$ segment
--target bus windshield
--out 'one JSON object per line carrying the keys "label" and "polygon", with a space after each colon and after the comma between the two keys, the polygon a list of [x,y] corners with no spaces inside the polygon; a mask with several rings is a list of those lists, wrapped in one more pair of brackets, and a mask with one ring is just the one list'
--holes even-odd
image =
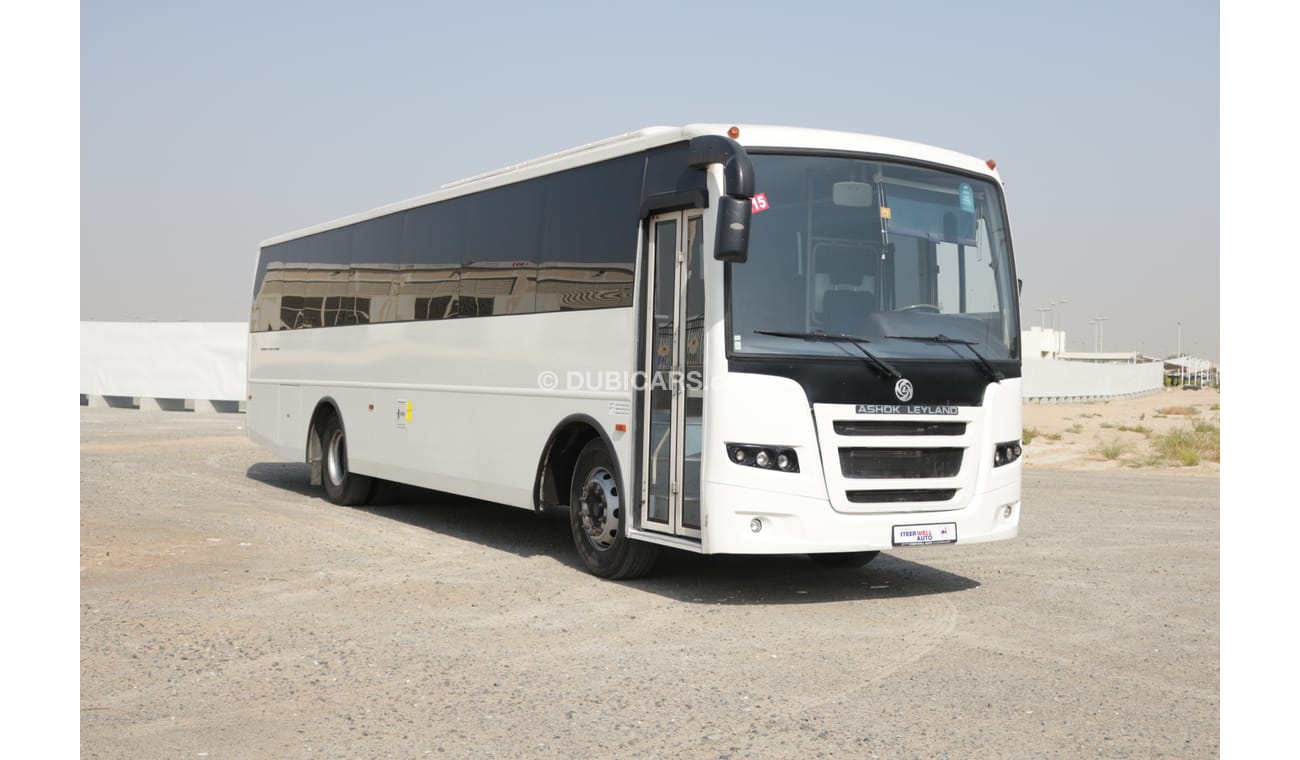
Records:
{"label": "bus windshield", "polygon": [[800,339],[798,333],[850,336],[870,341],[872,353],[886,358],[970,360],[971,352],[962,350],[963,343],[990,360],[1018,359],[1018,318],[1008,230],[999,189],[994,182],[973,176],[874,159],[836,156],[751,154],[757,183],[747,263],[730,265],[728,300],[732,338],[729,347],[733,354],[843,357],[848,350],[842,342]]}

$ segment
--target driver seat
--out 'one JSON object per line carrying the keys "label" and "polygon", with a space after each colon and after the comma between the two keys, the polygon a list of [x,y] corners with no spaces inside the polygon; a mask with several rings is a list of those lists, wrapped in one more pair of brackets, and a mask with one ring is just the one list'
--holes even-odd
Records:
{"label": "driver seat", "polygon": [[857,335],[862,328],[867,314],[876,310],[877,304],[874,292],[860,288],[866,276],[866,257],[863,251],[853,250],[824,257],[825,271],[830,277],[832,287],[823,293],[823,327],[828,334]]}

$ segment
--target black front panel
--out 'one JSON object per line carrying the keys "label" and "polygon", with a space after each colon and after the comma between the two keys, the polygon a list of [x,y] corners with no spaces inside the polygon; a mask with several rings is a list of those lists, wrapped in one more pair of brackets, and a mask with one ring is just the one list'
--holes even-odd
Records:
{"label": "black front panel", "polygon": [[868,420],[845,420],[832,423],[836,435],[853,436],[962,436],[966,431],[966,422],[892,421]]}
{"label": "black front panel", "polygon": [[[900,400],[895,393],[895,381],[882,377],[863,359],[821,359],[794,357],[733,357],[729,359],[729,371],[780,376],[792,379],[802,386],[810,403],[861,404],[899,404]],[[957,361],[906,361],[890,359],[890,363],[912,384],[914,396],[906,402],[913,405],[940,405],[981,406],[989,380],[977,363]],[[990,362],[1008,379],[1021,377],[1019,361]]]}
{"label": "black front panel", "polygon": [[855,490],[846,492],[846,497],[850,503],[896,503],[919,502],[936,502],[949,500],[956,494],[956,489],[898,489],[894,490]]}
{"label": "black front panel", "polygon": [[842,475],[847,478],[864,479],[904,479],[953,477],[959,473],[963,455],[963,448],[839,448]]}

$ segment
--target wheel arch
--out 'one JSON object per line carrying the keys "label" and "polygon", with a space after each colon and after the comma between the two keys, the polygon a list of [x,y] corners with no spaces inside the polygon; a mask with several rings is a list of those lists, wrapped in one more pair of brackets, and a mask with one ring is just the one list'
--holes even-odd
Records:
{"label": "wheel arch", "polygon": [[583,448],[593,440],[601,440],[609,453],[615,469],[615,475],[623,489],[627,488],[617,450],[604,426],[591,416],[584,414],[574,414],[566,417],[554,427],[542,451],[538,464],[533,491],[534,508],[540,510],[550,505],[568,505],[574,467]]}

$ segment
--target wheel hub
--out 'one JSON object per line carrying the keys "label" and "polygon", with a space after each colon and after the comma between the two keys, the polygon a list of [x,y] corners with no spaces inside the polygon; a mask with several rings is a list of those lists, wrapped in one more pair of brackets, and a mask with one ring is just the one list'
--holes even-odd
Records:
{"label": "wheel hub", "polygon": [[341,485],[345,471],[343,447],[343,432],[335,430],[331,436],[326,449],[326,474],[332,484],[336,486]]}
{"label": "wheel hub", "polygon": [[613,544],[617,535],[620,503],[614,478],[610,472],[603,468],[598,468],[590,473],[580,495],[578,506],[581,525],[591,542],[599,548],[607,548]]}

